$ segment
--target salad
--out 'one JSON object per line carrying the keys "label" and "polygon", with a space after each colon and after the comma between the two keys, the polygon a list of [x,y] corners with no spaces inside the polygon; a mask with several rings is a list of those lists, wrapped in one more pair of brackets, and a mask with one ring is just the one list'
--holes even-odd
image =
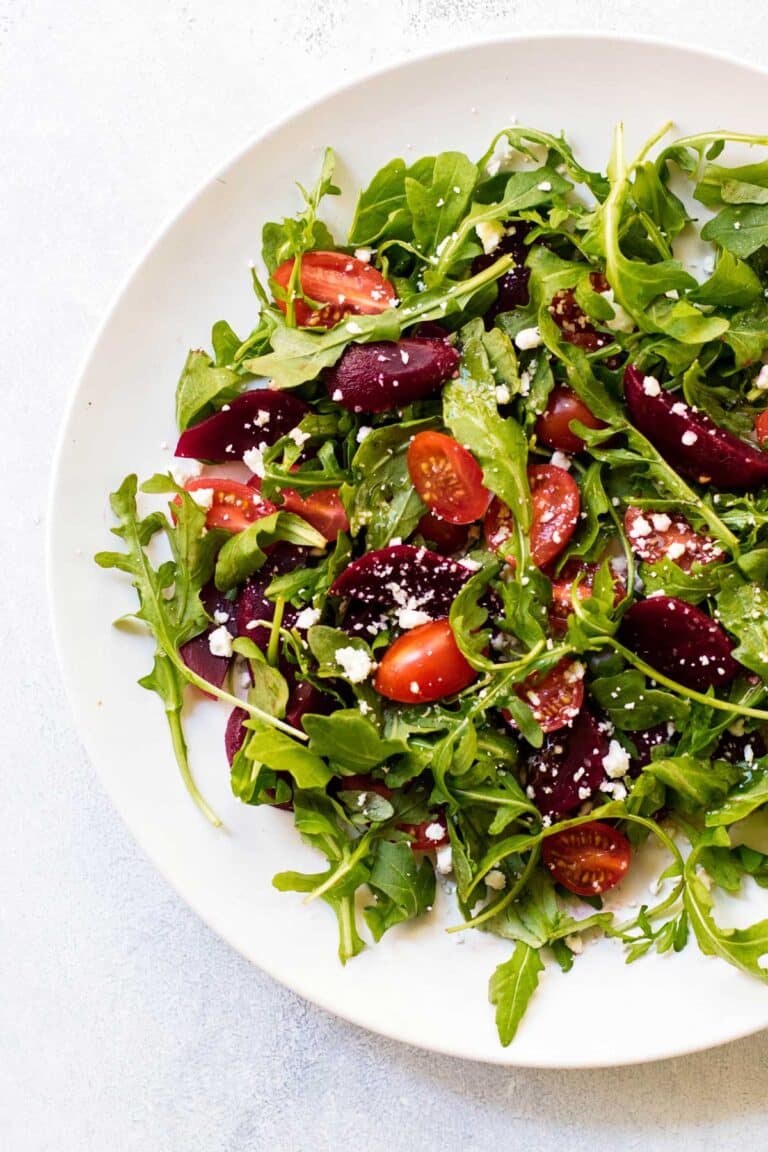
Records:
{"label": "salad", "polygon": [[[190,351],[176,389],[177,443],[173,468],[142,483],[129,475],[110,499],[121,550],[97,554],[97,564],[129,575],[139,596],[138,618],[155,639],[155,663],[140,684],[161,696],[182,778],[204,816],[219,823],[192,777],[182,720],[189,689],[203,691],[229,708],[225,737],[233,793],[244,804],[279,808],[324,861],[312,875],[286,870],[273,878],[277,889],[325,901],[337,918],[342,964],[399,924],[431,913],[438,881],[456,888],[456,931],[488,931],[509,942],[509,956],[489,977],[501,1044],[510,1044],[548,960],[568,971],[596,934],[623,941],[628,961],[696,942],[702,951],[767,980],[768,919],[739,930],[720,926],[714,900],[751,882],[768,887],[768,859],[755,842],[754,821],[768,797],[768,380],[768,159],[728,166],[720,155],[728,145],[767,146],[768,139],[714,131],[663,143],[669,125],[628,162],[618,127],[605,174],[583,168],[565,138],[518,127],[502,130],[476,163],[460,152],[387,163],[360,193],[348,236],[335,238],[322,218],[323,200],[338,194],[330,149],[298,216],[263,225],[262,276],[253,271],[256,325],[244,339],[223,320],[213,326],[211,352]],[[602,900],[626,875],[650,838],[663,846],[668,865],[640,908]]]}

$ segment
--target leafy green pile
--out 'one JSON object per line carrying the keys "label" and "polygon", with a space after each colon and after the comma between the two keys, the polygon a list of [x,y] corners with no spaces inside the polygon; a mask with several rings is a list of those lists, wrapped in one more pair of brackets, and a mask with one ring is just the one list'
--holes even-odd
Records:
{"label": "leafy green pile", "polygon": [[[253,273],[260,319],[244,341],[223,321],[213,326],[213,357],[192,351],[179,381],[175,410],[181,431],[220,409],[258,377],[299,393],[312,409],[301,425],[305,444],[285,436],[264,452],[263,494],[339,489],[351,526],[330,546],[300,517],[281,511],[234,537],[205,527],[205,511],[168,476],[154,477],[142,491],[173,495],[174,515],[137,513],[137,478],[129,476],[111,499],[124,551],[99,554],[97,562],[130,575],[157,648],[153,669],[141,683],[163,699],[181,772],[201,809],[216,821],[191,780],[182,726],[183,692],[189,683],[248,713],[246,738],[232,765],[232,792],[248,805],[292,803],[296,829],[327,861],[318,874],[280,873],[274,885],[329,903],[339,922],[339,956],[344,963],[364,948],[355,896],[368,892],[362,918],[375,941],[395,925],[430,912],[436,895],[433,854],[412,851],[414,829],[445,815],[462,930],[472,926],[509,940],[514,949],[489,982],[501,1041],[510,1044],[549,955],[567,970],[595,930],[625,942],[629,961],[651,949],[680,951],[692,930],[700,949],[767,980],[768,920],[738,931],[717,926],[711,888],[736,893],[747,878],[768,886],[768,857],[753,846],[749,822],[768,802],[768,757],[753,754],[768,716],[768,490],[731,494],[685,481],[630,422],[622,399],[623,369],[632,362],[737,435],[747,435],[768,401],[755,367],[768,350],[768,160],[730,168],[719,162],[727,144],[767,145],[768,139],[716,132],[687,137],[658,150],[661,132],[628,164],[618,129],[606,176],[584,169],[564,139],[515,127],[501,132],[477,164],[458,151],[384,166],[361,193],[346,243],[337,242],[319,216],[322,197],[335,194],[331,151],[299,217],[263,227],[263,261],[270,278],[282,262],[297,257],[287,292],[270,279],[272,298]],[[515,530],[505,550],[513,568],[472,536],[465,552],[476,568],[449,613],[456,641],[479,677],[457,697],[422,706],[395,706],[350,672],[337,653],[353,647],[375,663],[394,636],[391,626],[369,641],[343,631],[345,606],[328,589],[353,558],[397,540],[423,543],[418,527],[425,508],[409,479],[405,453],[413,435],[426,429],[445,430],[476,455],[487,488],[513,511]],[[525,679],[552,669],[568,656],[584,662],[589,697],[622,747],[635,756],[637,733],[668,723],[668,735],[620,792],[597,792],[574,817],[547,825],[525,788],[530,755],[545,739],[532,711],[515,690]],[[559,383],[567,384],[607,428],[577,428],[587,447],[571,462],[584,510],[578,529],[556,563],[559,572],[571,561],[598,569],[589,599],[575,597],[565,630],[550,626],[551,579],[530,562],[531,503],[526,466],[549,457],[535,438],[535,421]],[[425,321],[440,323],[461,350],[460,374],[432,397],[376,417],[352,415],[327,397],[321,375],[354,343],[396,339]],[[638,848],[651,835],[669,852],[666,893],[620,923],[598,898],[579,899],[557,885],[540,861],[546,838],[595,819],[611,821]],[[638,594],[657,591],[700,605],[729,631],[743,672],[725,693],[699,692],[659,673],[617,639],[620,620]],[[212,625],[199,596],[210,580],[233,596],[279,539],[325,551],[273,580],[268,593],[277,606],[267,651],[242,636],[233,647],[253,679],[245,699],[202,681],[180,658],[179,647]],[[311,250],[364,248],[397,292],[398,306],[323,330],[295,325],[301,256]],[[627,505],[681,515],[722,547],[719,561],[686,572],[670,559],[638,564],[621,519]],[[526,227],[528,304],[494,313],[498,280],[516,266],[515,255],[500,249],[478,270],[484,237]],[[330,715],[308,714],[299,728],[285,721],[292,680],[314,685],[334,701]],[[556,321],[551,301],[567,291],[600,341],[591,350],[570,341]],[[683,266],[675,244],[697,232],[710,267]],[[306,632],[280,625],[284,606],[316,609],[318,622]],[[624,595],[618,602],[607,554],[611,549],[625,558]],[[167,540],[171,558],[154,568],[146,548],[159,533]],[[537,329],[539,346],[521,348],[515,338]],[[513,714],[516,731],[500,720],[501,708]],[[598,271],[612,291],[595,289]],[[737,751],[723,752],[729,733]]]}

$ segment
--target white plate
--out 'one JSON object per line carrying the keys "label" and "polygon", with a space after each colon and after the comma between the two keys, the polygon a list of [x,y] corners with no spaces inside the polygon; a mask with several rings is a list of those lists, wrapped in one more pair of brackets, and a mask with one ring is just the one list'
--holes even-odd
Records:
{"label": "white plate", "polygon": [[185,207],[146,255],[108,316],[75,392],[62,436],[50,507],[50,588],[58,648],[79,731],[123,818],[156,865],[204,920],[257,965],[317,1004],[370,1029],[427,1048],[474,1059],[521,1065],[571,1067],[639,1062],[700,1049],[768,1026],[768,993],[763,985],[690,947],[680,956],[648,957],[626,968],[620,948],[605,942],[590,946],[568,976],[549,970],[512,1047],[500,1048],[487,995],[487,978],[509,946],[477,932],[448,937],[439,926],[452,918],[445,896],[433,922],[396,930],[342,969],[336,958],[335,924],[330,910],[270,887],[276,870],[317,866],[317,859],[298,839],[287,814],[244,807],[231,798],[222,740],[225,713],[209,702],[196,706],[188,724],[193,768],[203,792],[226,821],[227,831],[212,830],[190,802],[175,767],[161,704],[135,682],[149,668],[151,643],[114,631],[110,621],[135,606],[128,582],[93,566],[91,554],[110,545],[107,495],[130,470],[145,476],[169,464],[160,441],[174,442],[173,389],[188,348],[207,344],[212,321],[225,318],[244,334],[256,318],[247,262],[258,255],[261,223],[292,211],[299,203],[293,181],[313,183],[324,144],[336,148],[344,197],[332,205],[334,218],[348,219],[356,190],[384,161],[457,147],[479,157],[493,133],[512,120],[556,132],[564,128],[582,161],[604,168],[615,119],[623,117],[633,146],[671,118],[682,133],[720,127],[765,132],[766,75],[732,61],[660,44],[594,37],[563,36],[478,45],[403,64],[328,97],[254,141]]}

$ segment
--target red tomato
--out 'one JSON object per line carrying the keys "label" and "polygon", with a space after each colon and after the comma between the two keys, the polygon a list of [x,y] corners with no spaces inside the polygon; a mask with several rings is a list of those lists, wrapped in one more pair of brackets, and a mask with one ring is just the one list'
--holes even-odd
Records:
{"label": "red tomato", "polygon": [[697,533],[683,517],[678,514],[657,513],[631,506],[625,512],[624,525],[633,552],[642,560],[648,563],[654,563],[667,556],[686,572],[690,571],[694,563],[707,564],[723,557],[722,549],[710,537]]}
{"label": "red tomato", "polygon": [[544,839],[542,852],[544,864],[556,881],[573,893],[584,896],[592,896],[604,893],[617,885],[627,872],[630,864],[631,850],[629,842],[621,832],[603,822],[593,821],[554,834]]}
{"label": "red tomato", "polygon": [[[595,564],[586,564],[574,558],[568,561],[559,576],[551,578],[552,599],[549,611],[550,624],[556,631],[564,628],[568,618],[573,613],[572,600],[572,591],[577,577],[581,577],[578,584],[578,599],[588,599],[592,594],[593,582],[599,566]],[[621,577],[613,572],[613,581],[615,592],[614,604],[618,603],[625,595],[625,584]]]}
{"label": "red tomato", "polygon": [[606,426],[603,422],[597,419],[579,397],[567,385],[558,385],[552,391],[549,397],[546,410],[538,417],[535,429],[538,439],[551,449],[574,453],[580,452],[584,447],[584,441],[569,428],[571,422],[577,420],[588,428],[599,429]]}
{"label": "red tomato", "polygon": [[292,489],[284,489],[282,493],[283,497],[282,509],[299,515],[314,527],[329,541],[335,541],[340,532],[349,530],[349,521],[337,489],[320,489],[304,497]]}
{"label": "red tomato", "polygon": [[758,443],[763,447],[768,446],[768,410],[759,414],[756,419],[755,427]]}
{"label": "red tomato", "polygon": [[374,688],[383,696],[396,702],[412,704],[432,702],[460,691],[476,679],[478,673],[466,660],[457,645],[448,618],[423,624],[401,635],[386,651],[378,667],[374,680]]}
{"label": "red tomato", "polygon": [[[341,252],[315,251],[306,253],[301,258],[300,286],[303,295],[322,306],[317,309],[298,296],[294,299],[294,315],[298,326],[331,327],[348,314],[376,314],[396,305],[397,299],[394,288],[373,266]],[[296,259],[291,258],[279,266],[273,274],[273,279],[282,289],[287,289]],[[277,300],[278,308],[287,313],[287,301]]]}
{"label": "red tomato", "polygon": [[417,531],[441,554],[450,555],[460,550],[466,545],[468,538],[468,526],[453,524],[439,516],[433,511],[429,509],[421,518],[417,526]]}
{"label": "red tomato", "polygon": [[441,812],[435,815],[419,824],[399,824],[398,828],[412,836],[411,848],[416,851],[430,851],[450,842],[445,814]]}
{"label": "red tomato", "polygon": [[[535,465],[528,468],[528,478],[531,491],[532,509],[532,523],[529,537],[531,558],[534,565],[541,567],[550,562],[565,548],[575,529],[580,513],[580,496],[577,484],[567,471],[552,465]],[[495,551],[511,536],[513,520],[511,512],[498,498],[494,498],[484,519],[484,528],[487,545]]]}
{"label": "red tomato", "polygon": [[451,437],[435,431],[426,431],[417,434],[410,443],[407,456],[409,473],[415,488],[424,503],[439,516],[455,525],[466,525],[482,517],[488,506],[490,496],[482,483],[482,469],[470,452]]}
{"label": "red tomato", "polygon": [[[530,707],[537,722],[545,733],[555,731],[571,724],[582,708],[584,697],[583,668],[575,662],[565,659],[544,675],[537,673],[530,677],[515,689],[517,695]],[[515,728],[515,722],[510,713],[505,710],[502,715]]]}
{"label": "red tomato", "polygon": [[[242,531],[252,523],[277,511],[277,507],[252,487],[229,479],[206,476],[188,480],[184,487],[190,493],[202,490],[213,490],[212,506],[206,510],[206,527],[222,529],[234,533]],[[180,502],[177,496],[176,503]]]}

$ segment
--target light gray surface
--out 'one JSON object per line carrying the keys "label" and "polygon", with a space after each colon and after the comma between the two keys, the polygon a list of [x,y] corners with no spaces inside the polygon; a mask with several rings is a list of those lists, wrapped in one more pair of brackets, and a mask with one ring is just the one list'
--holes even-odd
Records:
{"label": "light gray surface", "polygon": [[[558,27],[642,32],[715,47],[764,64],[768,42],[768,11],[747,2],[630,3],[625,0],[564,0],[532,6],[507,0],[343,0],[265,5],[259,0],[36,0],[0,0],[0,125],[5,189],[0,200],[0,294],[5,333],[0,379],[3,431],[0,554],[5,590],[0,606],[0,648],[5,662],[0,707],[0,1144],[7,1152],[133,1152],[220,1152],[467,1148],[667,1150],[695,1141],[712,1150],[763,1142],[768,1041],[765,1034],[707,1054],[635,1069],[588,1073],[505,1071],[439,1058],[370,1036],[309,1006],[245,963],[193,916],[145,861],[108,803],[72,729],[50,648],[42,564],[47,475],[65,398],[99,318],[150,236],[205,175],[263,125],[343,80],[416,51],[498,34]],[[604,1007],[621,1028],[620,1004]]]}

